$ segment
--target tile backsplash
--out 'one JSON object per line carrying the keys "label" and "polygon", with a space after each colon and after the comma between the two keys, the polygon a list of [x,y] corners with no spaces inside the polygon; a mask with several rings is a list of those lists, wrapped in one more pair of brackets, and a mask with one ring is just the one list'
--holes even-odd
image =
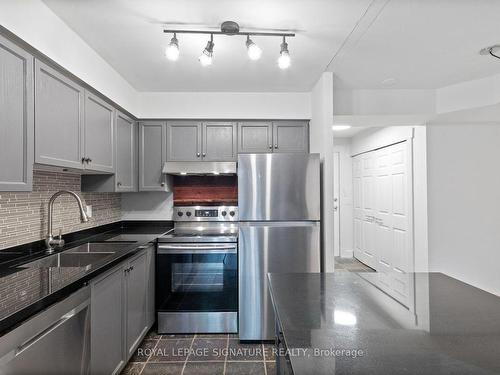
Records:
{"label": "tile backsplash", "polygon": [[61,228],[63,234],[114,222],[121,220],[121,193],[80,193],[80,175],[53,172],[34,171],[32,192],[0,192],[0,250],[13,246],[40,240],[45,238],[47,229],[47,218],[48,202],[51,196],[58,190],[71,190],[79,194],[84,200],[86,205],[92,205],[92,218],[86,223],[81,223],[77,203],[73,198],[67,195],[60,196],[54,204],[53,231],[56,236]]}

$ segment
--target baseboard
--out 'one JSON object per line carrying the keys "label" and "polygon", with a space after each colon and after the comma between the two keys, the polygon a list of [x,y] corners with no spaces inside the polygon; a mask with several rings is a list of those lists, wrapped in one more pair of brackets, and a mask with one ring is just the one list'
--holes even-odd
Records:
{"label": "baseboard", "polygon": [[353,250],[341,250],[341,258],[352,258],[354,257],[354,253]]}

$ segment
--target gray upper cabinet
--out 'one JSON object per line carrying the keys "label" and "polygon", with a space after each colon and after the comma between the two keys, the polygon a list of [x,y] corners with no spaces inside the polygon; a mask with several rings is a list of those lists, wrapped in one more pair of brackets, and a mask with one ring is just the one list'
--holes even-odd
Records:
{"label": "gray upper cabinet", "polygon": [[201,160],[201,149],[202,127],[201,122],[185,121],[169,121],[167,124],[167,137],[168,141],[167,152],[167,161],[194,161]]}
{"label": "gray upper cabinet", "polygon": [[114,108],[103,100],[86,90],[85,95],[85,150],[84,155],[85,159],[85,168],[93,171],[113,173],[114,171]]}
{"label": "gray upper cabinet", "polygon": [[125,287],[124,266],[120,266],[91,282],[91,365],[90,374],[115,374],[125,365],[125,313]]}
{"label": "gray upper cabinet", "polygon": [[202,125],[202,159],[208,161],[233,161],[237,159],[237,128],[234,122],[204,122]]}
{"label": "gray upper cabinet", "polygon": [[137,134],[138,134],[136,122],[118,111],[116,111],[115,124],[116,131],[115,142],[115,147],[116,153],[115,162],[116,192],[132,192],[137,191],[137,158]]}
{"label": "gray upper cabinet", "polygon": [[238,123],[238,153],[267,153],[272,152],[273,146],[273,140],[272,135],[273,127],[271,122],[262,122],[255,121],[251,122],[242,122]]}
{"label": "gray upper cabinet", "polygon": [[139,191],[167,191],[166,179],[162,172],[163,165],[166,161],[167,131],[167,126],[165,122],[150,121],[152,122],[141,122],[139,125]]}
{"label": "gray upper cabinet", "polygon": [[84,155],[84,127],[83,122],[85,93],[83,88],[54,69],[35,59],[35,163],[64,167],[82,169],[83,167],[82,159]]}
{"label": "gray upper cabinet", "polygon": [[308,121],[277,121],[273,123],[273,152],[279,152],[288,153],[292,152],[301,153],[307,153],[309,148],[308,125]]}
{"label": "gray upper cabinet", "polygon": [[147,293],[149,285],[147,275],[149,268],[147,264],[147,252],[141,251],[136,257],[132,259],[126,273],[126,330],[127,338],[126,340],[127,356],[131,355],[147,330]]}
{"label": "gray upper cabinet", "polygon": [[34,109],[33,86],[33,57],[22,49],[0,36],[0,191],[30,191],[32,187],[33,153],[33,113]]}

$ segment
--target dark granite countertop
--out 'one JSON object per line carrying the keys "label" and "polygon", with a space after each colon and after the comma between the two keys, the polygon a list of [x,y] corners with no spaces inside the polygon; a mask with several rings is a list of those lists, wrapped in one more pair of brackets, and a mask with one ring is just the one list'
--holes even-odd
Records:
{"label": "dark granite countertop", "polygon": [[327,374],[489,374],[500,373],[500,298],[440,273],[415,273],[415,312],[410,311],[373,285],[370,280],[378,274],[337,273],[326,274],[269,274],[271,294],[294,375],[312,374],[316,375]]}
{"label": "dark granite countertop", "polygon": [[40,249],[41,243],[35,243],[5,250],[9,253],[19,253],[23,254],[16,260],[11,260],[0,264],[0,335],[4,334],[28,318],[80,288],[91,279],[111,268],[139,251],[143,246],[153,241],[173,228],[170,222],[136,222],[132,223],[122,222],[115,225],[94,228],[83,233],[65,235],[72,241],[56,253],[64,252],[89,242],[98,244],[100,252],[113,251],[108,255],[102,256],[87,265],[66,267],[54,267],[48,266],[42,262],[28,268],[25,264],[46,258],[45,250]]}

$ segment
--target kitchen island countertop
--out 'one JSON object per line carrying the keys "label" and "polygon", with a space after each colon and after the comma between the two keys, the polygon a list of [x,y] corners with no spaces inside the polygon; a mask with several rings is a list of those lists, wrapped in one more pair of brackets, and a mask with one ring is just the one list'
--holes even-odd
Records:
{"label": "kitchen island countertop", "polygon": [[338,272],[327,274],[269,274],[272,299],[285,348],[281,354],[286,354],[294,375],[315,374],[487,374],[500,373],[500,297],[481,290],[440,273],[413,273],[415,281],[415,304],[414,313],[374,286],[378,273],[346,273]]}

